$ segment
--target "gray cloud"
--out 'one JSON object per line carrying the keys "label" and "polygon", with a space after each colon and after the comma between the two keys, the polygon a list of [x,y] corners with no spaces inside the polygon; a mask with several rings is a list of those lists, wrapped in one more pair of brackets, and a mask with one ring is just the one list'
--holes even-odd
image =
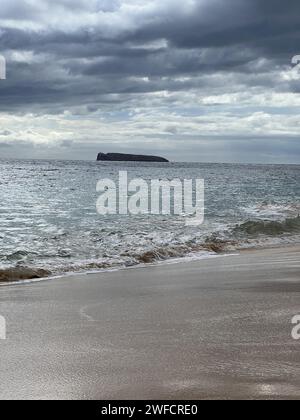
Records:
{"label": "gray cloud", "polygon": [[[36,144],[55,131],[53,147],[68,146],[71,138],[79,144],[102,144],[100,130],[110,125],[114,142],[120,147],[122,140],[118,123],[124,127],[125,142],[130,140],[134,149],[140,136],[141,149],[147,149],[149,142],[156,148],[159,139],[163,139],[170,154],[181,156],[179,140],[174,143],[174,137],[179,136],[186,145],[188,136],[196,136],[199,143],[203,142],[203,133],[211,138],[214,114],[220,122],[214,128],[229,150],[235,147],[242,160],[249,144],[255,152],[256,140],[248,140],[249,130],[254,130],[254,138],[275,138],[279,134],[286,142],[275,150],[281,150],[284,160],[296,150],[295,142],[287,140],[300,134],[300,128],[284,117],[300,107],[299,97],[300,76],[291,66],[291,57],[300,52],[298,17],[300,13],[300,1],[290,0],[288,5],[278,0],[188,0],[184,2],[177,0],[120,0],[116,1],[92,0],[88,3],[82,0],[43,0],[27,2],[2,0],[0,19],[0,52],[6,57],[8,78],[0,83],[0,111],[5,117],[6,131],[11,145],[21,140]],[[18,115],[30,128],[35,127],[30,136],[23,140],[22,121],[18,132],[13,131],[13,115]],[[135,124],[134,116],[140,114],[151,120],[150,127],[156,127],[156,131]],[[233,146],[235,135],[244,140],[243,147]],[[282,116],[282,129],[273,109]],[[194,116],[208,116],[197,122]],[[164,118],[159,125],[156,118]],[[98,126],[99,138],[95,135]],[[241,123],[241,116],[247,116]]]}

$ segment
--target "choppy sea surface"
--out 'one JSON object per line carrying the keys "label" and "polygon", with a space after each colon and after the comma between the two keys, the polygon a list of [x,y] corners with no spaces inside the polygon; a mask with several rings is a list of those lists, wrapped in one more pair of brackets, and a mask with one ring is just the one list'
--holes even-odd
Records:
{"label": "choppy sea surface", "polygon": [[[282,245],[300,243],[300,187],[300,165],[250,165],[174,163],[169,164],[71,161],[0,161],[0,280],[14,280],[77,272],[87,272],[114,269],[181,258],[201,258],[247,247]],[[101,216],[97,213],[96,202],[99,195],[96,191],[96,183],[105,177],[118,181],[119,171],[128,171],[129,178],[158,179],[192,179],[203,178],[205,182],[205,223],[199,226],[186,226],[186,215],[174,216],[151,215],[123,216],[117,215]]]}

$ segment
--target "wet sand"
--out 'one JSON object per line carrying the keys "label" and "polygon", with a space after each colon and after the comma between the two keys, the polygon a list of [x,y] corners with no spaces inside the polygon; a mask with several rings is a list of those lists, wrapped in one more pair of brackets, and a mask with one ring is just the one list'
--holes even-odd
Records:
{"label": "wet sand", "polygon": [[0,314],[7,319],[7,341],[0,341],[0,399],[248,399],[283,398],[300,399],[300,342],[291,339],[292,317],[300,312],[300,247],[242,252],[240,256],[230,256],[193,262],[132,269],[109,273],[56,279],[27,285],[0,286]]}

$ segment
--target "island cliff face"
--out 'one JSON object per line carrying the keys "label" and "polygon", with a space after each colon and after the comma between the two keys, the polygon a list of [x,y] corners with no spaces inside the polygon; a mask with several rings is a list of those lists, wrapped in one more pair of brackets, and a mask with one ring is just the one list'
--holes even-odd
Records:
{"label": "island cliff face", "polygon": [[110,153],[106,154],[102,153],[99,153],[97,157],[97,161],[121,161],[148,162],[166,162],[164,163],[170,162],[166,159],[161,157],[144,155],[123,154],[117,153]]}

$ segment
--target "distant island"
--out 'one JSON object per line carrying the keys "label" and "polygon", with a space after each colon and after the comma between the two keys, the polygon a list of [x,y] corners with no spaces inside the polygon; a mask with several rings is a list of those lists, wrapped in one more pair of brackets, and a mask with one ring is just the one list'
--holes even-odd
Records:
{"label": "distant island", "polygon": [[166,163],[170,162],[166,159],[161,157],[145,155],[124,154],[118,153],[99,153],[97,157],[97,161],[125,161],[125,162],[129,161],[136,162],[162,162]]}

